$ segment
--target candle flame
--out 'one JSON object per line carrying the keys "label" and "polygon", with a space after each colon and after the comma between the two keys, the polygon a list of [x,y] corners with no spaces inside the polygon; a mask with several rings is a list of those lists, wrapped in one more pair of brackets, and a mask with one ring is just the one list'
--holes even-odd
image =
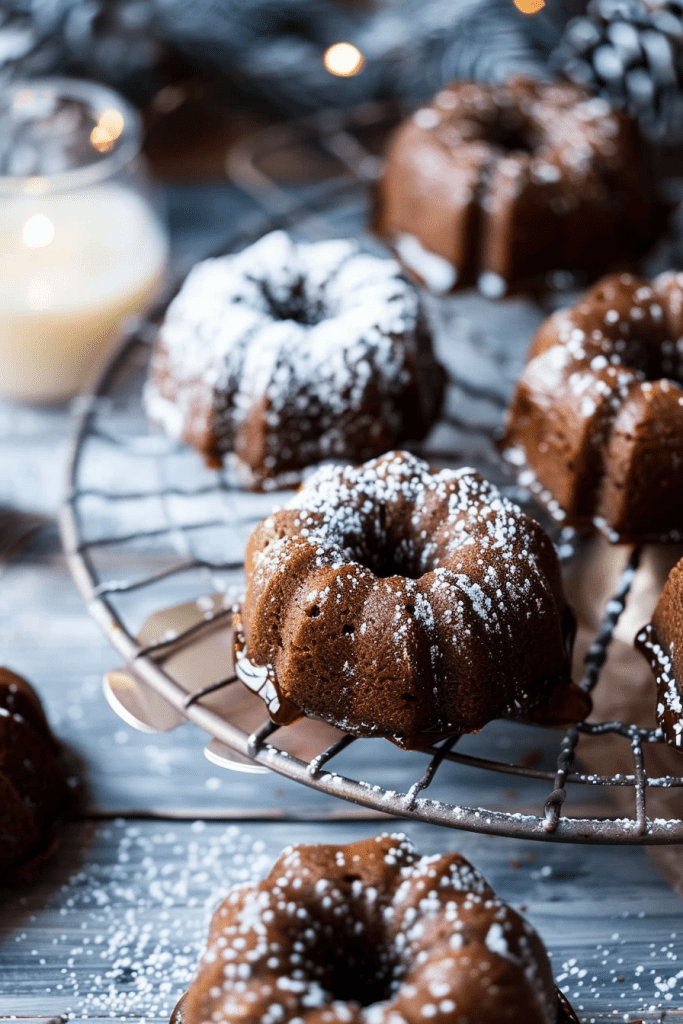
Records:
{"label": "candle flame", "polygon": [[339,42],[329,47],[324,53],[323,62],[326,69],[329,73],[342,77],[350,77],[360,72],[365,64],[364,56],[358,48],[352,44],[345,42]]}
{"label": "candle flame", "polygon": [[22,238],[25,245],[31,248],[43,248],[49,245],[54,239],[54,226],[51,220],[45,214],[37,213],[28,218],[24,225],[22,233]]}
{"label": "candle flame", "polygon": [[546,6],[545,0],[513,0],[514,3],[518,10],[525,14],[532,15],[537,13]]}
{"label": "candle flame", "polygon": [[123,131],[125,123],[124,118],[120,111],[114,108],[107,108],[101,114],[97,123],[90,133],[90,141],[93,147],[102,153],[109,152]]}

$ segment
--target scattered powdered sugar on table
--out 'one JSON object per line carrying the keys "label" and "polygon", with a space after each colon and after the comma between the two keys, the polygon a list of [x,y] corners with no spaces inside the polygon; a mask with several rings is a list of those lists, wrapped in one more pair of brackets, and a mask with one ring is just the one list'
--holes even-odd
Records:
{"label": "scattered powdered sugar on table", "polygon": [[[677,931],[647,943],[647,954],[640,963],[626,965],[629,960],[628,940],[618,932],[612,933],[609,941],[599,943],[580,960],[572,956],[555,969],[555,983],[569,999],[585,1024],[591,1024],[611,1018],[632,1022],[640,1014],[658,1014],[655,1020],[662,1020],[661,1013],[675,1011],[683,1000],[680,992],[683,970],[677,970],[672,966],[678,961],[680,946]],[[620,1014],[620,1003],[628,998],[633,998],[633,993],[639,993],[642,999],[641,1008]],[[645,920],[646,911],[623,912],[622,918],[636,917]],[[584,1003],[590,1003],[592,1011],[598,1017],[583,1015]],[[672,963],[670,974],[663,966],[663,961]]]}
{"label": "scattered powdered sugar on table", "polygon": [[[123,1016],[134,1015],[167,1017],[194,975],[205,942],[211,913],[230,888],[266,874],[272,860],[266,853],[266,842],[254,839],[234,825],[217,827],[198,821],[175,831],[171,824],[160,823],[152,830],[118,820],[95,831],[86,866],[67,880],[40,911],[40,923],[54,932],[50,957],[56,982],[45,989],[54,1003],[54,1011],[81,1017]],[[30,917],[25,930],[16,936],[16,942],[38,944],[38,935]],[[115,845],[115,858],[111,863],[99,848],[103,843]]]}

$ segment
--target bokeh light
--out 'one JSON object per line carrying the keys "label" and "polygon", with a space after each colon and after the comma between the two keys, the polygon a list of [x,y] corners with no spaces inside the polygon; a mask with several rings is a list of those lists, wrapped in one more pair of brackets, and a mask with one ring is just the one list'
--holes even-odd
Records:
{"label": "bokeh light", "polygon": [[109,152],[123,131],[125,123],[124,118],[120,111],[114,108],[107,108],[101,114],[96,125],[90,133],[90,141],[94,148],[103,153]]}
{"label": "bokeh light", "polygon": [[51,220],[45,214],[37,213],[28,218],[24,225],[22,233],[22,238],[25,245],[31,248],[43,248],[49,245],[54,239],[54,226]]}
{"label": "bokeh light", "polygon": [[515,5],[522,13],[531,15],[539,12],[546,5],[545,0],[513,0]]}
{"label": "bokeh light", "polygon": [[331,45],[325,52],[323,58],[324,66],[329,73],[342,77],[350,77],[360,72],[365,64],[363,55],[357,47],[349,43],[342,42]]}

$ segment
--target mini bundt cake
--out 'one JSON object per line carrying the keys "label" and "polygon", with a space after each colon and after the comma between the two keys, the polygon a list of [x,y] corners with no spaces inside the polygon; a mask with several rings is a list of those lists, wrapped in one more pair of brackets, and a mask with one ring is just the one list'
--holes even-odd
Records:
{"label": "mini bundt cake", "polygon": [[398,130],[390,144],[377,196],[375,230],[391,242],[404,263],[438,293],[475,283],[489,297],[503,296],[510,284],[558,270],[578,270],[597,273],[626,252],[640,251],[653,235],[654,219],[648,201],[632,124],[603,99],[592,98],[576,85],[516,78],[498,86],[458,81],[442,89],[429,104],[416,111]]}
{"label": "mini bundt cake", "polygon": [[504,457],[521,473],[520,481],[530,486],[558,519],[571,526],[599,526],[611,540],[650,539],[675,540],[683,538],[683,386],[683,274],[668,272],[649,282],[627,274],[608,276],[587,292],[574,307],[557,312],[542,324],[534,339],[510,406],[503,448]]}
{"label": "mini bundt cake", "polygon": [[683,752],[683,558],[670,571],[654,612],[651,623],[644,627],[636,637],[636,645],[650,663],[657,683],[657,701],[656,708],[657,720],[667,742]]}
{"label": "mini bundt cake", "polygon": [[54,822],[65,807],[67,792],[66,780],[58,756],[58,745],[51,732],[38,697],[26,680],[5,668],[0,668],[0,876],[41,854],[54,840]]}
{"label": "mini bundt cake", "polygon": [[343,846],[302,844],[285,849],[264,881],[234,888],[214,913],[206,949],[196,977],[172,1015],[172,1024],[238,1024],[286,1024],[300,1020],[304,1024],[424,1024],[500,1024],[504,1023],[551,1024],[577,1019],[555,988],[548,956],[540,937],[526,920],[497,896],[480,873],[458,853],[420,857],[404,835],[385,835]]}
{"label": "mini bundt cake", "polygon": [[356,735],[388,737],[403,747],[420,748],[446,736],[476,731],[494,717],[521,717],[558,725],[584,718],[590,707],[589,697],[570,680],[570,652],[575,620],[564,599],[555,549],[544,531],[472,469],[431,470],[425,462],[405,452],[394,452],[357,467],[321,467],[284,509],[267,517],[251,535],[246,554],[247,589],[241,612],[235,615],[236,671],[241,680],[263,697],[275,722],[286,725],[305,715],[323,720]]}
{"label": "mini bundt cake", "polygon": [[170,305],[160,329],[145,394],[147,414],[172,436],[184,440],[203,454],[209,465],[220,465],[224,454],[233,451],[257,479],[277,476],[331,458],[363,459],[380,454],[399,440],[423,438],[436,417],[443,394],[445,374],[433,356],[430,333],[415,288],[402,277],[398,263],[362,252],[356,243],[344,240],[297,244],[282,232],[273,232],[239,254],[204,261],[195,267]]}

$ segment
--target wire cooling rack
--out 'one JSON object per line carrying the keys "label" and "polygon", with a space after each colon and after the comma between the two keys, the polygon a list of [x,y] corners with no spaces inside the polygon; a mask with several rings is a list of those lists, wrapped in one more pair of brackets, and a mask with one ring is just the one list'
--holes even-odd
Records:
{"label": "wire cooling rack", "polygon": [[[131,334],[85,403],[76,433],[61,516],[62,537],[70,568],[90,611],[126,662],[125,669],[108,674],[104,692],[123,718],[140,728],[165,731],[190,720],[211,735],[206,755],[218,765],[256,772],[270,769],[303,784],[370,809],[460,829],[514,837],[588,843],[663,844],[683,842],[683,819],[650,813],[658,794],[683,787],[683,776],[647,770],[646,750],[665,747],[661,730],[620,721],[585,722],[566,731],[534,730],[552,752],[552,767],[538,768],[520,756],[516,762],[492,756],[488,725],[478,737],[447,741],[409,758],[414,779],[400,790],[335,767],[354,762],[349,754],[357,743],[374,743],[384,780],[387,764],[405,781],[406,753],[384,740],[362,740],[310,719],[282,729],[269,720],[263,703],[236,680],[232,658],[231,609],[242,588],[242,558],[246,539],[257,522],[288,497],[285,492],[246,492],[230,465],[219,471],[207,470],[195,453],[168,440],[147,424],[141,410],[141,389],[161,308]],[[230,177],[257,198],[265,214],[234,237],[228,248],[235,251],[274,227],[286,227],[303,239],[361,234],[369,246],[378,245],[365,235],[370,205],[368,186],[378,175],[381,162],[366,140],[376,141],[390,119],[385,108],[369,107],[351,122],[320,117],[268,130],[229,155]],[[443,300],[426,297],[440,358],[446,363],[450,381],[443,419],[416,451],[436,465],[473,465],[538,516],[532,497],[510,484],[495,450],[494,436],[532,331],[547,311],[526,300],[497,304],[467,293]],[[536,806],[490,807],[429,797],[429,788],[446,767],[451,771],[476,770],[544,790]],[[581,686],[595,690],[640,565],[641,550],[632,548],[585,656]],[[576,767],[575,755],[584,740],[617,742],[628,755],[628,770],[593,773]],[[271,157],[294,152],[290,167],[305,163],[321,179],[284,190],[264,168]],[[575,796],[584,787],[620,796],[618,817],[609,809],[587,816]],[[577,539],[555,528],[554,536],[562,559],[576,558]],[[510,722],[505,728],[535,730]]]}

